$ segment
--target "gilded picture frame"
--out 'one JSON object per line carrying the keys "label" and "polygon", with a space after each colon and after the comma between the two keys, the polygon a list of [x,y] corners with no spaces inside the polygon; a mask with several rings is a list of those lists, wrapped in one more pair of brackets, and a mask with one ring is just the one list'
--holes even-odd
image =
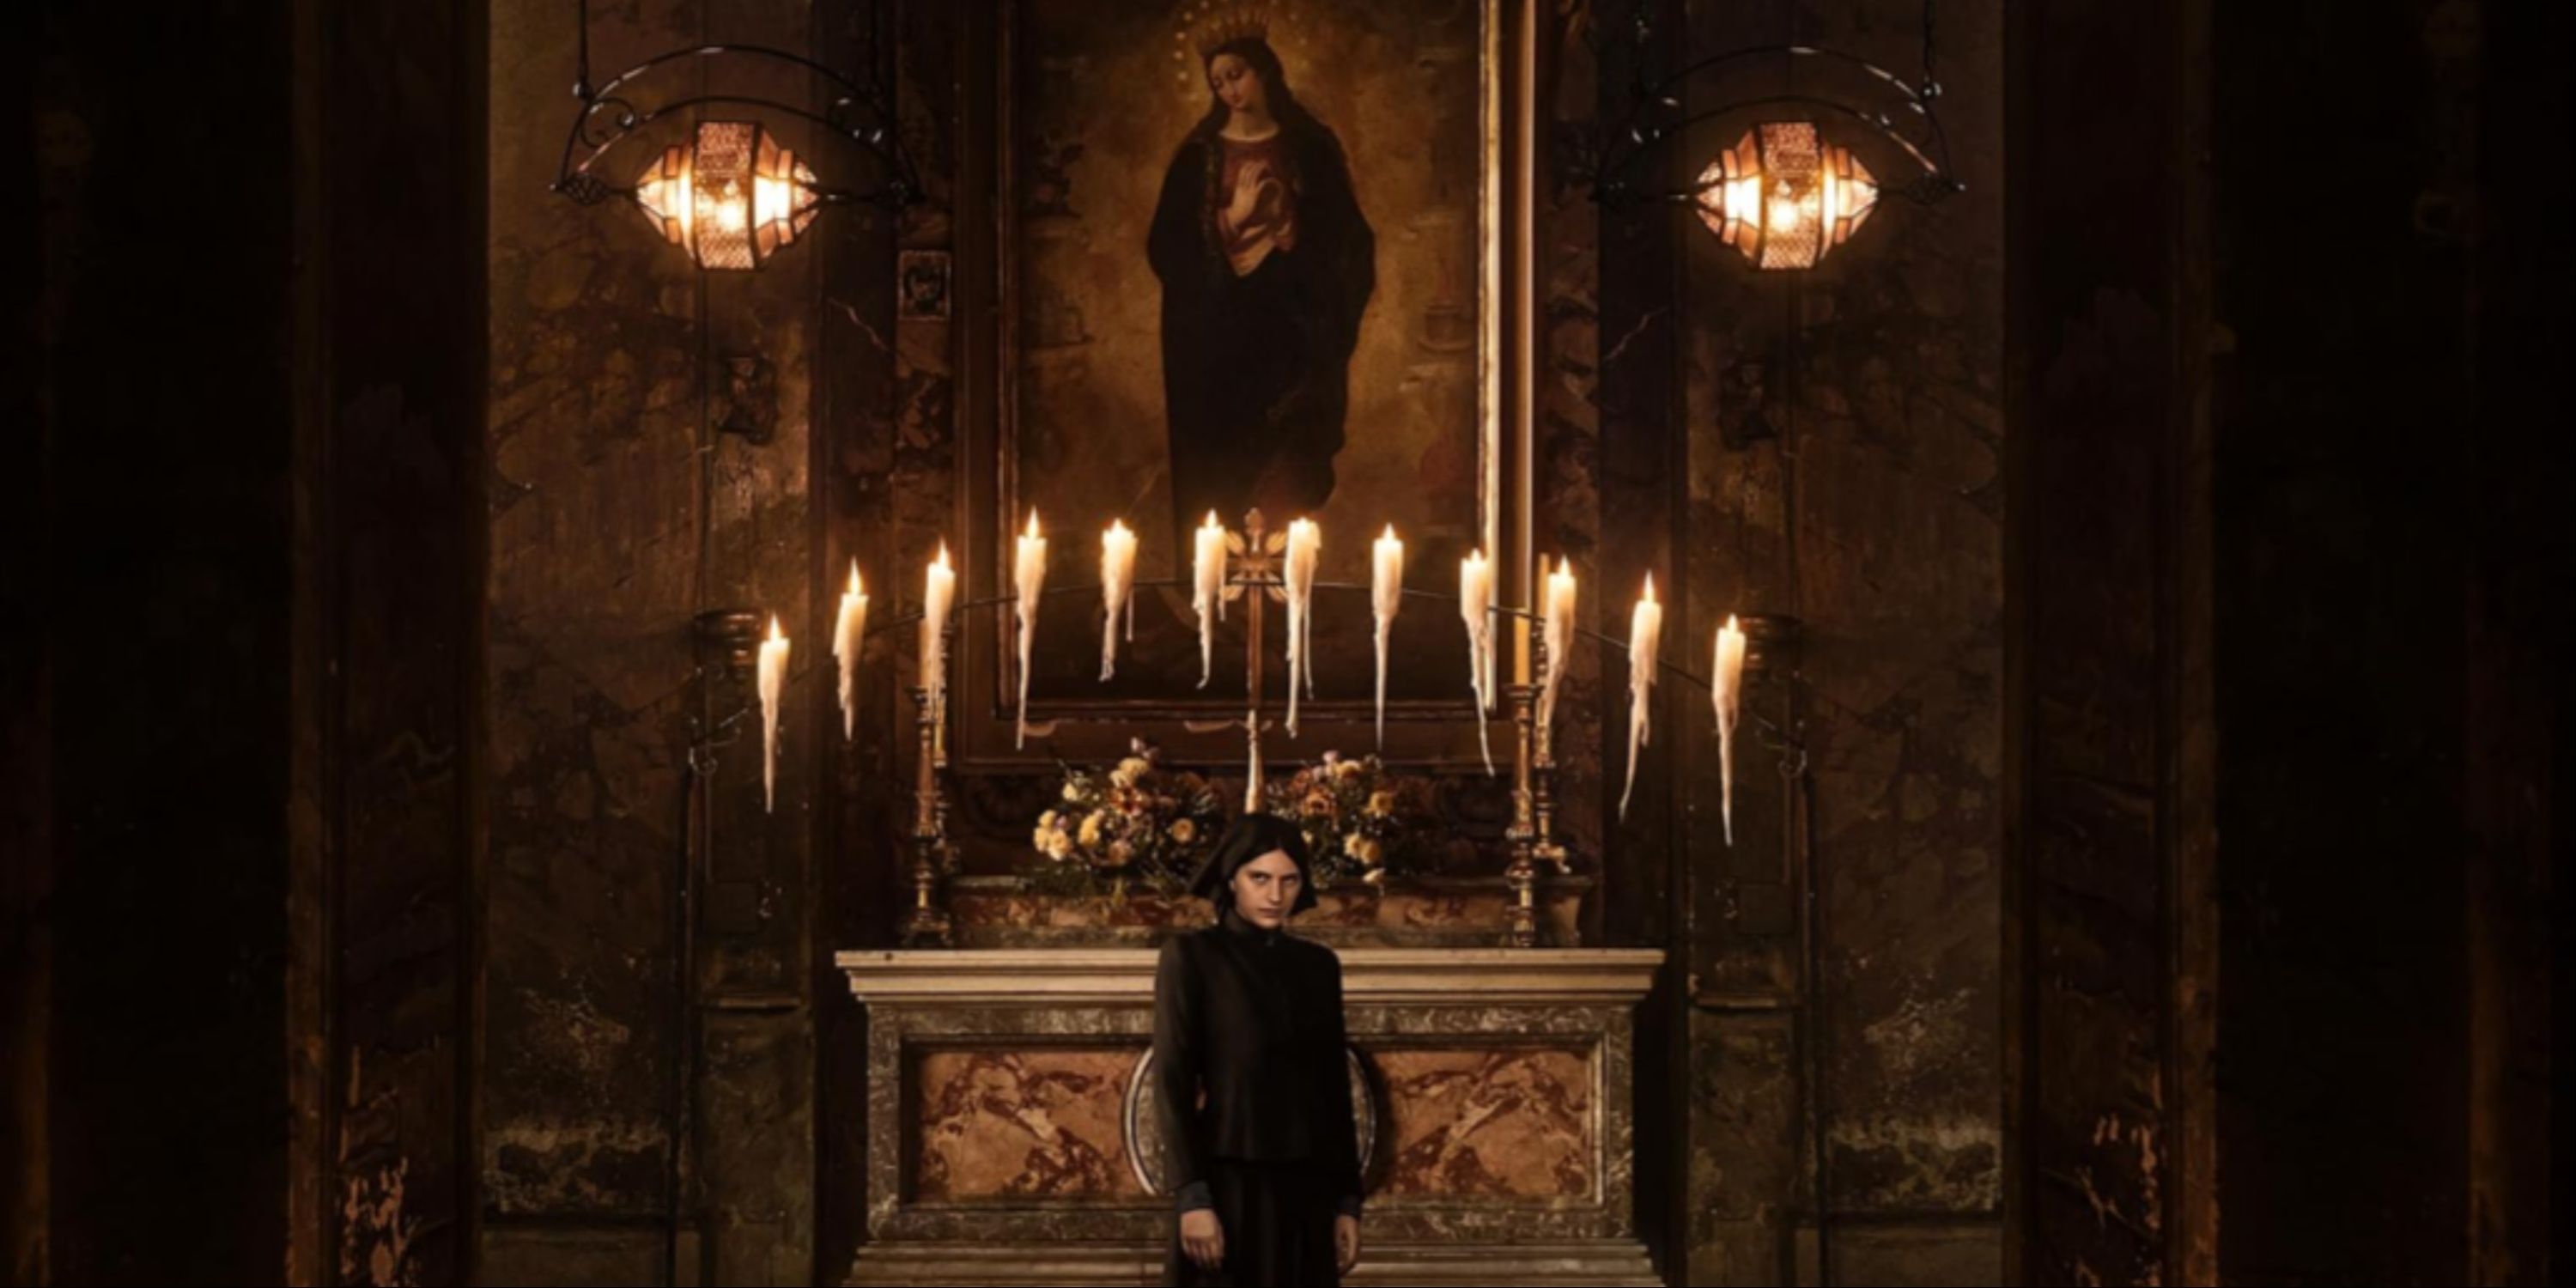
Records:
{"label": "gilded picture frame", "polygon": [[[1530,192],[1538,142],[1529,123],[1540,55],[1532,12],[1519,0],[1412,0],[1241,7],[1197,0],[1105,8],[1078,0],[993,0],[962,51],[969,109],[960,140],[962,191],[956,264],[961,376],[960,551],[970,599],[1007,593],[1015,540],[1034,510],[1050,542],[1048,584],[1029,683],[1031,736],[1020,745],[1015,632],[1008,607],[961,617],[955,762],[965,768],[1103,760],[1144,736],[1182,761],[1239,762],[1249,679],[1243,605],[1232,606],[1204,672],[1188,602],[1188,515],[1242,504],[1275,531],[1302,513],[1325,530],[1311,688],[1298,737],[1266,733],[1267,754],[1284,763],[1375,749],[1368,551],[1390,522],[1406,543],[1406,586],[1453,596],[1467,549],[1493,558],[1502,602],[1526,603],[1530,555]],[[1395,627],[1384,751],[1390,761],[1429,766],[1481,763],[1463,627],[1450,601],[1408,598]],[[1099,596],[1068,589],[1097,583],[1100,530],[1114,516],[1139,533],[1136,639],[1120,639],[1119,673],[1104,682]],[[1241,141],[1214,72],[1285,87],[1263,133]],[[1264,611],[1263,714],[1275,723],[1286,705],[1284,610]],[[1316,408],[1340,381],[1340,438],[1323,467],[1291,445],[1331,439]],[[1366,275],[1351,270],[1351,204],[1374,252]],[[1259,231],[1266,197],[1283,190],[1285,212],[1265,244]],[[1211,264],[1218,287],[1190,296],[1188,262]],[[1276,427],[1270,456],[1240,445],[1259,429]],[[1350,282],[1365,276],[1366,303],[1352,309]],[[1239,534],[1246,513],[1217,515]]]}

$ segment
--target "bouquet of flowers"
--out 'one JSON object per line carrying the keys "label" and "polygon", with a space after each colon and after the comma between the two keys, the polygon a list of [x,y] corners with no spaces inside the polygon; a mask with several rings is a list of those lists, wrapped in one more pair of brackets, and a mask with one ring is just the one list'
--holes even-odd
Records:
{"label": "bouquet of flowers", "polygon": [[1104,882],[1121,895],[1130,883],[1140,883],[1166,894],[1180,892],[1213,847],[1226,822],[1221,795],[1200,775],[1163,768],[1157,749],[1141,740],[1131,742],[1131,753],[1106,773],[1083,767],[1066,766],[1060,805],[1041,814],[1031,838],[1041,860],[1020,872],[1032,888],[1049,893],[1096,893]]}
{"label": "bouquet of flowers", "polygon": [[1375,754],[1351,760],[1327,750],[1319,762],[1287,778],[1265,784],[1266,809],[1300,824],[1313,856],[1319,888],[1351,880],[1381,886],[1390,872],[1400,875],[1416,869],[1429,830],[1421,825],[1432,815],[1426,783],[1389,774]]}

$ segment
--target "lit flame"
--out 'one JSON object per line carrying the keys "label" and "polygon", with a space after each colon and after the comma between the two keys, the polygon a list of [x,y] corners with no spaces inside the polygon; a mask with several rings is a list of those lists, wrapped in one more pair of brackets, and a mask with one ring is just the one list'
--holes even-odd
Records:
{"label": "lit flame", "polygon": [[1720,240],[1735,247],[1759,269],[1811,268],[1835,247],[1847,241],[1874,208],[1880,190],[1869,170],[1845,148],[1825,143],[1813,122],[1771,122],[1754,126],[1735,147],[1723,150],[1701,171],[1696,200],[1702,221]]}

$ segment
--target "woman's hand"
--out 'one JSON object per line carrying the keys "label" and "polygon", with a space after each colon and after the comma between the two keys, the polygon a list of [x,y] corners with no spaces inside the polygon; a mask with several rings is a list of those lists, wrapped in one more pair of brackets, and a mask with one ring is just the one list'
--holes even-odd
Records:
{"label": "woman's hand", "polygon": [[1259,206],[1264,185],[1272,182],[1268,164],[1254,160],[1240,167],[1236,174],[1236,181],[1225,216],[1228,228],[1241,229],[1252,219]]}
{"label": "woman's hand", "polygon": [[1224,1244],[1221,1226],[1214,1209],[1198,1208],[1181,1214],[1180,1233],[1184,1251],[1196,1265],[1214,1271],[1222,1266],[1224,1254]]}
{"label": "woman's hand", "polygon": [[1334,1233],[1337,1263],[1340,1274],[1348,1274],[1358,1261],[1361,1245],[1361,1227],[1359,1218],[1347,1215],[1336,1215]]}

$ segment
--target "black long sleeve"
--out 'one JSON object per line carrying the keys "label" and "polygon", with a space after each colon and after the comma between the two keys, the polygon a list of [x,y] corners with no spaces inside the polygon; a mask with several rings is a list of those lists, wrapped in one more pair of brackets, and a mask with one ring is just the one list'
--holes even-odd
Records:
{"label": "black long sleeve", "polygon": [[1200,1049],[1201,1007],[1193,965],[1178,938],[1163,943],[1157,963],[1154,1005],[1153,1042],[1157,1122],[1164,1149],[1167,1185],[1176,1195],[1179,1210],[1208,1206],[1206,1140],[1197,1106],[1204,1059]]}
{"label": "black long sleeve", "polygon": [[1324,1158],[1336,1180],[1339,1212],[1357,1218],[1362,1207],[1362,1160],[1358,1157],[1356,1119],[1346,1052],[1348,1047],[1341,964],[1336,954],[1331,959],[1329,999],[1330,1034],[1326,1049],[1327,1058],[1324,1123]]}

